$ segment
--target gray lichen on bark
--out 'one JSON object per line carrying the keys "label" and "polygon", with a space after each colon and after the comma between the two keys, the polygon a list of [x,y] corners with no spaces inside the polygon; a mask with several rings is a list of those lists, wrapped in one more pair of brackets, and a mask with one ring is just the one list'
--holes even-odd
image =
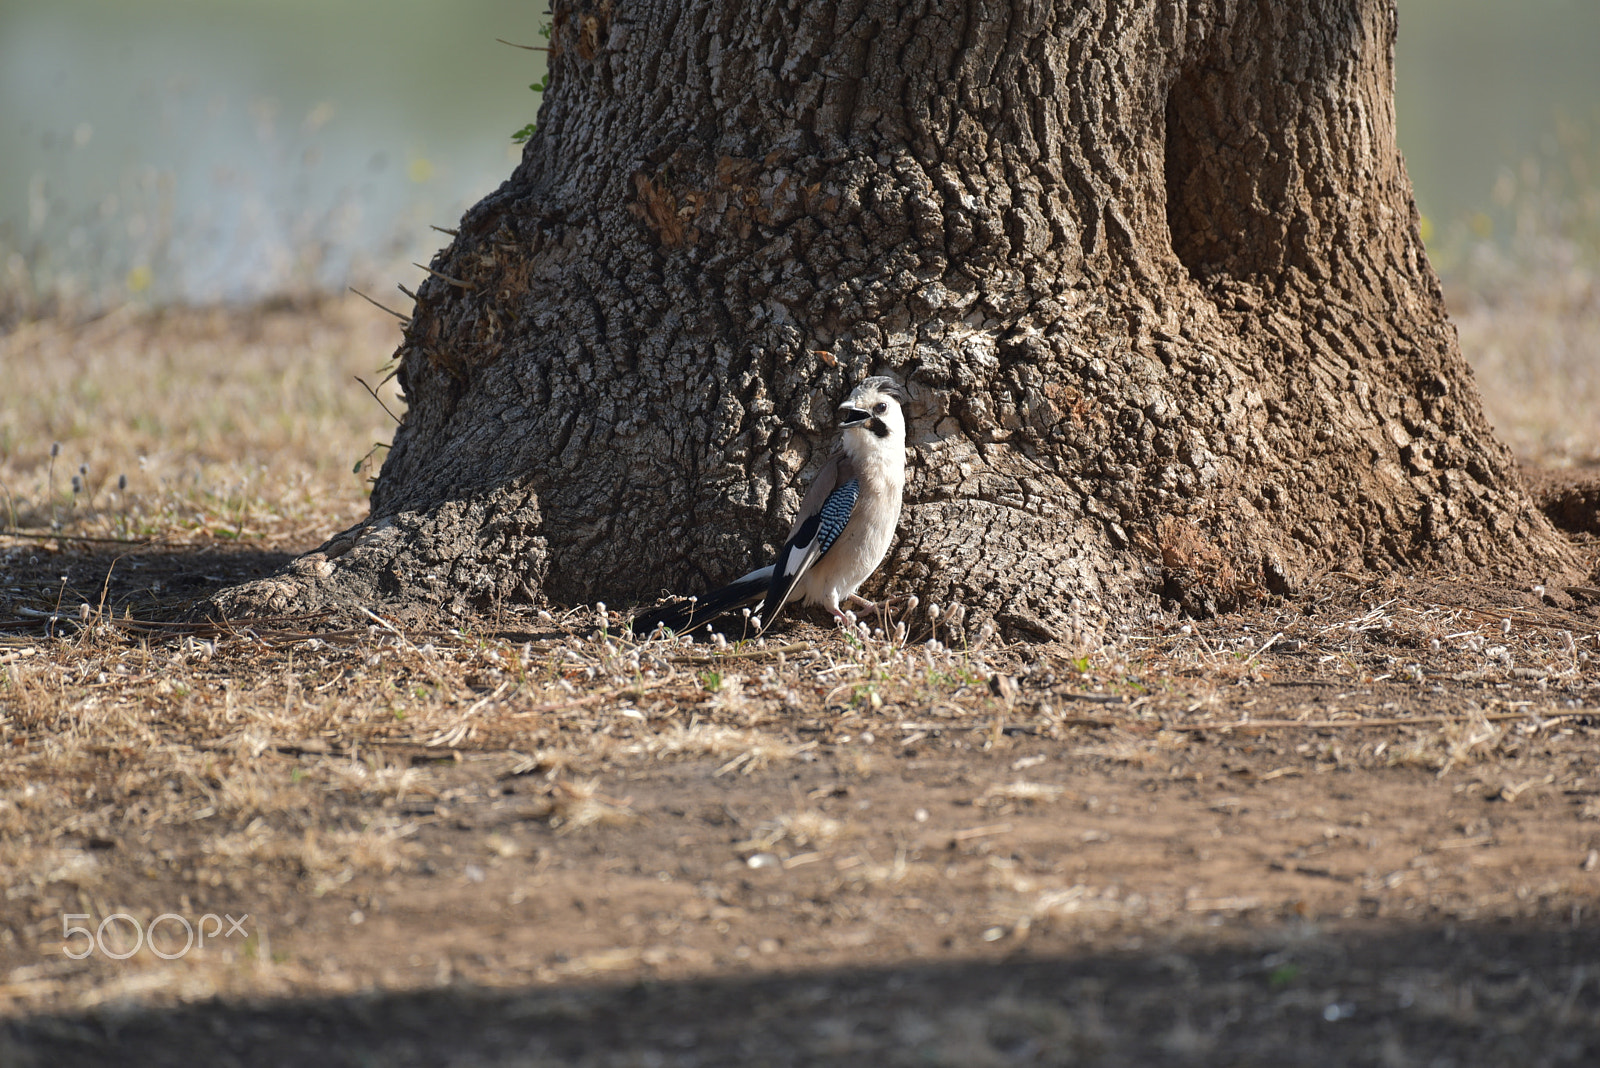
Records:
{"label": "gray lichen on bark", "polygon": [[511,179],[469,211],[423,287],[398,357],[408,408],[373,492],[371,517],[276,577],[220,594],[213,610],[234,615],[368,604],[394,610],[475,612],[531,600],[623,602],[718,584],[775,550],[809,474],[832,447],[827,415],[856,380],[886,372],[910,384],[910,476],[904,520],[880,587],[965,604],[1015,633],[1054,638],[1165,603],[1205,614],[1290,588],[1319,569],[1453,567],[1545,576],[1571,566],[1562,542],[1528,502],[1486,423],[1423,249],[1393,126],[1393,3],[1371,0],[1294,4],[1096,0],[1074,2],[558,2],[549,83],[537,131]]}

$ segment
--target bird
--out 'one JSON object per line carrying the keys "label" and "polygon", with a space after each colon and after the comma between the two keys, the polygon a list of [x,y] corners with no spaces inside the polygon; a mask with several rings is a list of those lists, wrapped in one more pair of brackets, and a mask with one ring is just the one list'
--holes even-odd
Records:
{"label": "bird", "polygon": [[905,478],[904,390],[892,377],[876,376],[863,380],[837,409],[842,445],[827,459],[810,485],[789,534],[775,561],[703,596],[681,599],[633,617],[634,635],[650,635],[660,626],[677,633],[698,629],[732,613],[748,609],[741,627],[745,636],[761,635],[773,626],[784,606],[799,599],[822,607],[838,620],[846,620],[841,604],[851,600],[871,605],[855,595],[858,588],[875,571],[889,550],[900,515]]}

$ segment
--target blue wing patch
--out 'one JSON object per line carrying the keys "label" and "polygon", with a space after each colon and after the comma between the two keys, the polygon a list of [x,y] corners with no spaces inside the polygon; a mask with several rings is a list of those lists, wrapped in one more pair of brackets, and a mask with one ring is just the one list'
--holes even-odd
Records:
{"label": "blue wing patch", "polygon": [[820,524],[816,539],[821,553],[826,553],[844,530],[850,519],[859,494],[858,480],[851,479],[833,491],[828,497],[819,513]]}
{"label": "blue wing patch", "polygon": [[770,627],[808,566],[828,551],[847,527],[859,495],[859,482],[851,479],[830,493],[819,511],[813,514],[802,523],[789,539],[774,566],[769,587],[759,611],[762,631]]}

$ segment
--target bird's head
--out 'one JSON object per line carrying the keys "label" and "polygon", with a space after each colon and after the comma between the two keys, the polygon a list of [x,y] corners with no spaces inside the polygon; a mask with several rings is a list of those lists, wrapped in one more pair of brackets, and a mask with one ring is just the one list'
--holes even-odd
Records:
{"label": "bird's head", "polygon": [[905,397],[904,389],[891,378],[880,376],[868,378],[855,388],[847,399],[838,409],[839,425],[848,432],[854,430],[874,441],[895,440],[903,442],[905,437],[905,426],[901,405]]}

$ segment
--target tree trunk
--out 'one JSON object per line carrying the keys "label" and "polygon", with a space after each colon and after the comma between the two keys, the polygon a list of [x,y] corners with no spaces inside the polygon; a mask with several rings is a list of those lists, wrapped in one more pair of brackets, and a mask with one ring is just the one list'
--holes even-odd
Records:
{"label": "tree trunk", "polygon": [[273,578],[219,595],[213,608],[230,615],[352,606],[478,613],[537,600],[627,602],[704,589],[770,559],[810,474],[834,445],[828,414],[858,379],[885,372],[909,384],[910,456],[905,515],[877,588],[962,603],[1013,633],[1049,637],[1165,604],[1203,615],[1293,587],[1321,570],[1452,568],[1539,580],[1570,571],[1570,550],[1523,494],[1507,451],[1492,438],[1425,255],[1393,126],[1393,2],[834,0],[555,3],[549,83],[536,132],[512,178],[468,212],[453,243],[435,258],[398,356],[409,409],[373,491],[371,517]]}

